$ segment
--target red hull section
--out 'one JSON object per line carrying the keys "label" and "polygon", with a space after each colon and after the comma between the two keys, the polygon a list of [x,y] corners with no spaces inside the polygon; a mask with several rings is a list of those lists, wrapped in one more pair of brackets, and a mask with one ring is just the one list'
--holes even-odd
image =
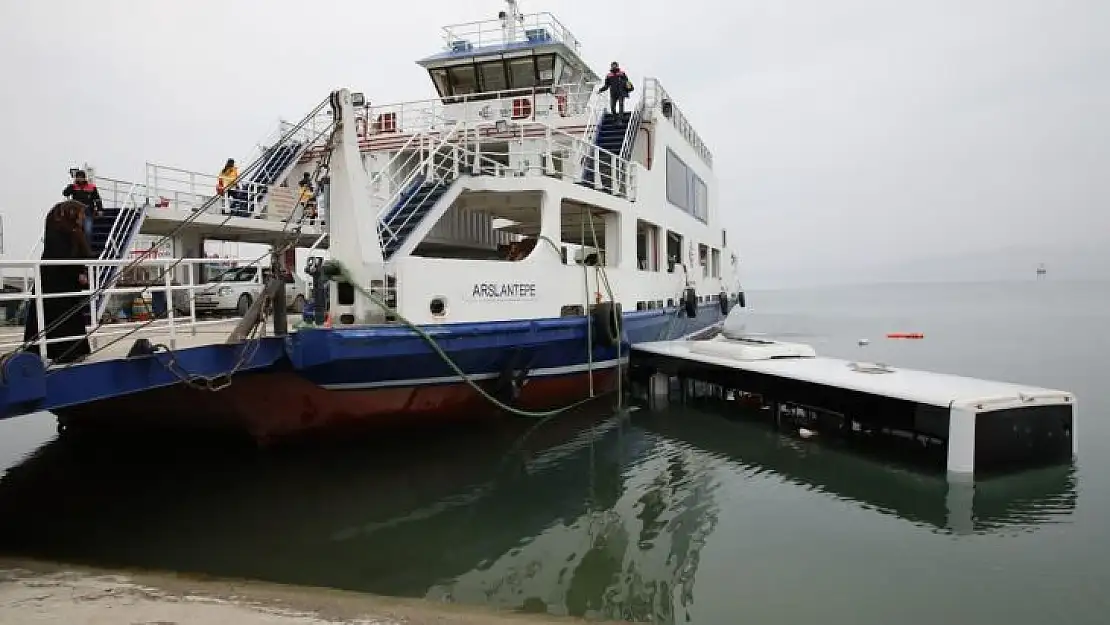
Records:
{"label": "red hull section", "polygon": [[[237,377],[227,389],[214,392],[179,386],[153,390],[58,411],[60,424],[79,429],[119,428],[130,430],[153,429],[212,429],[244,432],[262,443],[294,435],[350,428],[386,428],[499,418],[505,414],[465,383],[460,383],[350,390],[329,390],[316,385],[290,371]],[[542,411],[566,406],[589,396],[590,373],[528,378],[513,406],[524,410]],[[593,385],[596,396],[616,389],[617,369],[593,371]],[[491,383],[481,382],[482,387],[491,391]]]}

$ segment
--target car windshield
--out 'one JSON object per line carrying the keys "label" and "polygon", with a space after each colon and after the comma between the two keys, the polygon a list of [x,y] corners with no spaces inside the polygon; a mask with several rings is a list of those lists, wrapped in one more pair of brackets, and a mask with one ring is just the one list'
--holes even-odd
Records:
{"label": "car windshield", "polygon": [[242,268],[234,268],[223,272],[209,279],[209,282],[249,282],[255,279],[257,272],[257,267],[244,267]]}

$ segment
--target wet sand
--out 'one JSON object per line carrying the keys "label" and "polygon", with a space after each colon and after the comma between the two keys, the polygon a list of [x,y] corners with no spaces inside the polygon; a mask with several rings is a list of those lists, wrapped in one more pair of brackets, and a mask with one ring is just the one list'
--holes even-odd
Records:
{"label": "wet sand", "polygon": [[329,589],[289,586],[242,580],[203,579],[162,573],[113,571],[32,561],[0,559],[0,623],[54,623],[70,625],[103,625],[122,623],[135,625],[544,625],[583,623],[578,619],[504,612],[492,612],[478,608],[416,600],[396,599]]}

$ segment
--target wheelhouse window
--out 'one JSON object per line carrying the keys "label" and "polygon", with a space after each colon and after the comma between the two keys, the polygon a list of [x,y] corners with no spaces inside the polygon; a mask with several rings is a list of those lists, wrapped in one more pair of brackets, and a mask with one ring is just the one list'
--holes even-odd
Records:
{"label": "wheelhouse window", "polygon": [[432,69],[430,72],[431,77],[435,85],[437,91],[440,96],[445,96],[450,94],[450,90],[448,84],[448,74],[446,69]]}
{"label": "wheelhouse window", "polygon": [[537,86],[548,87],[554,83],[555,76],[554,67],[554,55],[544,55],[535,57],[535,63],[537,75]]}
{"label": "wheelhouse window", "polygon": [[513,59],[508,61],[510,83],[511,89],[520,89],[533,88],[536,84],[536,72],[535,61],[533,57],[525,57],[527,58]]}
{"label": "wheelhouse window", "polygon": [[[456,65],[446,68],[429,69],[429,73],[440,96],[450,103],[460,102],[463,96],[468,100],[498,98],[500,92],[515,90],[547,90],[554,84],[563,84],[555,80],[560,65],[553,54],[504,59],[488,60]],[[484,94],[475,99],[475,94]]]}
{"label": "wheelhouse window", "polygon": [[505,65],[501,60],[484,62],[479,64],[481,92],[494,92],[507,90],[508,86]]}
{"label": "wheelhouse window", "polygon": [[477,88],[478,83],[475,69],[473,65],[463,65],[448,69],[449,84],[451,88],[452,95],[467,95],[475,93],[479,90]]}

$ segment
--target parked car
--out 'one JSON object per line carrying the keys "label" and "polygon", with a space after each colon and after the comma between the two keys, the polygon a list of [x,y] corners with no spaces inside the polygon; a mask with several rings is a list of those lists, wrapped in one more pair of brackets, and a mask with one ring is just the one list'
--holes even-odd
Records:
{"label": "parked car", "polygon": [[[211,278],[207,281],[214,286],[198,291],[195,297],[195,305],[197,312],[222,313],[234,313],[242,317],[262,293],[265,284],[269,279],[271,274],[270,269],[252,266],[230,269]],[[298,313],[303,309],[306,297],[302,282],[296,275],[286,274],[285,300],[287,308]]]}

